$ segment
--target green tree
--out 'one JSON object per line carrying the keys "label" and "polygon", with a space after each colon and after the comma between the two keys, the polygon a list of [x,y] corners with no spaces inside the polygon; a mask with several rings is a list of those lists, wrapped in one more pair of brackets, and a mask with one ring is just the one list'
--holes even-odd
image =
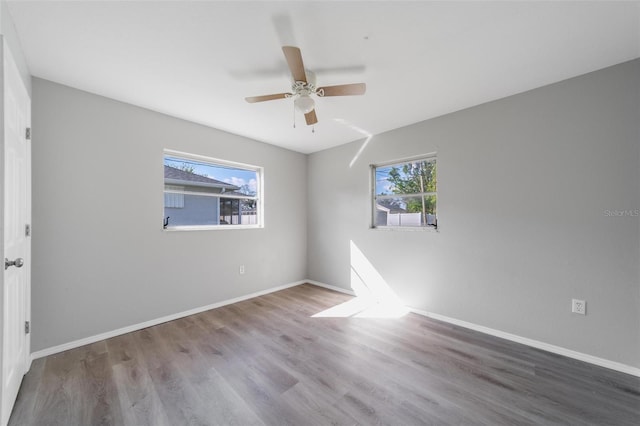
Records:
{"label": "green tree", "polygon": [[[243,210],[255,210],[257,204],[256,200],[242,200]],[[250,196],[255,196],[256,192],[251,190],[249,184],[245,184],[240,187],[240,188],[239,192]]]}

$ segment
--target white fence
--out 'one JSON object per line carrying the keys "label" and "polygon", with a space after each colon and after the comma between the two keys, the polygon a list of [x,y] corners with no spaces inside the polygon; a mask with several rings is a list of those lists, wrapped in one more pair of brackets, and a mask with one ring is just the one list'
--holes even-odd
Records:
{"label": "white fence", "polygon": [[[232,222],[229,222],[234,224],[251,225],[257,224],[257,215],[255,214],[243,214],[242,213],[241,218],[240,222],[238,219],[238,215],[232,215],[231,218]],[[228,221],[229,216],[222,216],[222,218]]]}
{"label": "white fence", "polygon": [[[422,225],[422,219],[421,221],[422,213],[387,213],[387,226],[414,226],[418,227]],[[431,214],[427,214],[427,224],[431,225],[435,224],[435,220],[436,216]]]}

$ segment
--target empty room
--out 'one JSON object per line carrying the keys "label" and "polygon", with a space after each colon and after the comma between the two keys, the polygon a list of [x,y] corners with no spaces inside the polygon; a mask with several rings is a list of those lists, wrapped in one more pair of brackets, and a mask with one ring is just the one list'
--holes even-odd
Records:
{"label": "empty room", "polygon": [[640,425],[640,1],[66,1],[0,0],[2,77],[1,226],[5,267],[2,277],[0,426],[188,425]]}

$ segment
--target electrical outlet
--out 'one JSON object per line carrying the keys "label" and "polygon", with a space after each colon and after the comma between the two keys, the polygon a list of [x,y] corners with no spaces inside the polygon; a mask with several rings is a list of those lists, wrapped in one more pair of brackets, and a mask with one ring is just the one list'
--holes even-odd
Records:
{"label": "electrical outlet", "polygon": [[240,265],[239,268],[239,274],[245,274],[245,265]]}
{"label": "electrical outlet", "polygon": [[574,299],[572,299],[572,313],[578,313],[576,314],[586,315],[586,301],[582,300]]}

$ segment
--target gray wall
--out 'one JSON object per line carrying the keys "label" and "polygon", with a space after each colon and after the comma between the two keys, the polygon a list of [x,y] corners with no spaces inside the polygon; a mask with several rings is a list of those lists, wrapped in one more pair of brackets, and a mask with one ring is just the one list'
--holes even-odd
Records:
{"label": "gray wall", "polygon": [[[640,368],[640,220],[635,209],[640,209],[640,61],[637,60],[373,137],[351,167],[363,141],[312,154],[308,158],[308,267],[310,279],[349,289],[351,282],[350,241],[354,244],[391,289],[410,306]],[[370,164],[438,151],[438,232],[370,230]],[[573,297],[587,300],[587,316],[570,314],[570,301]],[[631,215],[614,217],[615,211],[631,210]]]}
{"label": "gray wall", "polygon": [[[306,155],[297,153],[163,115],[39,79],[33,78],[33,188],[32,351],[38,350],[272,287],[306,279]],[[163,208],[163,152],[165,148],[264,167],[265,203],[265,229],[228,230],[189,232],[167,232],[162,230]],[[239,264],[246,265],[246,275],[238,275]]]}

